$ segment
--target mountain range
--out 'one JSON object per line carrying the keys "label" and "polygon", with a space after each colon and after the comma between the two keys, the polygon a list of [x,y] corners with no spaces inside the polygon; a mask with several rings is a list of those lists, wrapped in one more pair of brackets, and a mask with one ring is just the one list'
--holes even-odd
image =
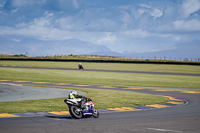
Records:
{"label": "mountain range", "polygon": [[86,55],[117,56],[133,58],[137,58],[160,59],[172,59],[197,58],[195,59],[200,58],[200,41],[198,40],[190,42],[184,43],[182,43],[174,45],[174,49],[164,50],[155,52],[137,53],[130,53],[126,52],[122,53],[114,52],[106,46],[104,45],[99,45],[89,42],[76,39],[59,40],[55,41],[46,40],[42,40],[30,38],[21,39],[21,40],[5,38],[6,37],[0,37],[0,54],[23,54],[29,56],[44,56],[63,55],[67,55],[71,54],[76,55]]}
{"label": "mountain range", "polygon": [[70,55],[68,54],[80,55],[78,54],[84,55],[90,53],[107,52],[107,53],[111,52],[110,49],[105,46],[97,45],[93,44],[89,42],[83,41],[76,39],[71,39],[55,41],[43,40],[28,38],[20,40],[11,40],[6,38],[0,37],[0,53],[3,54],[24,54],[30,56],[42,56],[65,55]]}

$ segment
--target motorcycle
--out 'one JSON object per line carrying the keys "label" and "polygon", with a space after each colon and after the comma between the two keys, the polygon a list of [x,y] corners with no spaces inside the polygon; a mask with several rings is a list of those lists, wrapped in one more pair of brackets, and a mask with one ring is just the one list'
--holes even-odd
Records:
{"label": "motorcycle", "polygon": [[79,69],[84,69],[82,65],[80,64],[78,65]]}
{"label": "motorcycle", "polygon": [[[99,114],[98,110],[95,109],[93,101],[89,98],[85,99],[81,98],[83,99],[66,99],[63,101],[68,105],[70,114],[73,118],[78,119],[80,119],[84,117],[89,117],[93,116],[95,118],[99,118]],[[85,105],[83,105],[87,108],[83,108],[81,104],[81,101],[84,100],[85,100]]]}

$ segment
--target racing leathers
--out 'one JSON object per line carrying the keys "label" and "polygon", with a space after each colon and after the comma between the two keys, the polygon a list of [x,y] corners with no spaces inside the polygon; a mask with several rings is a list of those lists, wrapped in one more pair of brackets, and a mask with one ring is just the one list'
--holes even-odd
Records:
{"label": "racing leathers", "polygon": [[80,107],[84,109],[86,109],[86,104],[85,104],[88,99],[87,97],[80,95],[72,93],[71,93],[68,95],[68,99],[76,99],[81,98]]}

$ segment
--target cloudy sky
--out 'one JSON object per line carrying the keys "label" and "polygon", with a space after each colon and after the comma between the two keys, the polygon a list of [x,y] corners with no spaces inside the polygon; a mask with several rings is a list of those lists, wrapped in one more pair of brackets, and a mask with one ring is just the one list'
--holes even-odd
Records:
{"label": "cloudy sky", "polygon": [[33,38],[42,40],[55,41],[71,39],[76,39],[99,45],[107,46],[111,50],[114,52],[125,53],[140,53],[174,49],[176,44],[187,43],[200,40],[200,0],[0,0],[0,37],[8,38],[19,43],[24,38]]}

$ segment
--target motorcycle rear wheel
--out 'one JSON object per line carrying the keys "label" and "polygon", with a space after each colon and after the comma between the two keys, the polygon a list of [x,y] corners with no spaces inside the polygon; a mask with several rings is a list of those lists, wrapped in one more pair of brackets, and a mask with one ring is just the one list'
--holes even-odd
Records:
{"label": "motorcycle rear wheel", "polygon": [[69,110],[71,116],[76,119],[81,119],[83,115],[82,116],[82,111],[78,111],[78,109],[81,109],[76,106],[71,106]]}

